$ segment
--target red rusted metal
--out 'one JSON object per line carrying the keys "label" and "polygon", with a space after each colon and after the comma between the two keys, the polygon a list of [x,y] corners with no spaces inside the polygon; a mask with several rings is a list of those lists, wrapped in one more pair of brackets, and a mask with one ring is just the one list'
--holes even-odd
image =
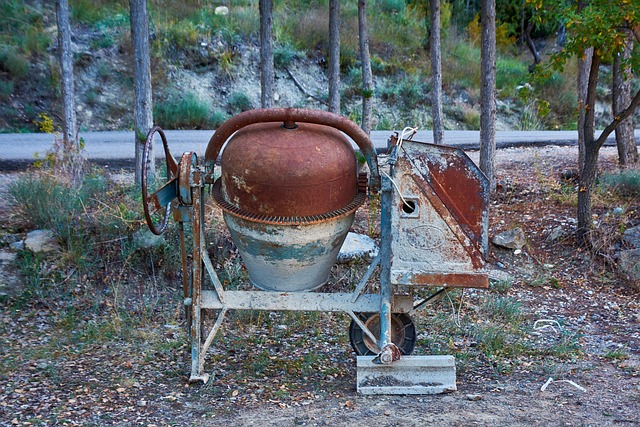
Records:
{"label": "red rusted metal", "polygon": [[[155,235],[161,235],[167,228],[170,212],[170,204],[175,196],[175,177],[178,171],[178,165],[169,150],[168,143],[163,130],[159,127],[155,126],[149,132],[145,140],[142,159],[141,184],[143,207],[145,218],[150,229]],[[148,193],[149,167],[149,155],[153,141],[153,137],[157,132],[160,136],[162,141],[165,154],[167,169],[167,176],[169,180],[162,188],[150,196]],[[151,215],[165,207],[165,212],[159,225],[155,224]]]}
{"label": "red rusted metal", "polygon": [[402,285],[487,288],[488,284],[487,274],[482,271],[488,247],[488,182],[480,170],[462,151],[450,147],[405,140],[401,145],[396,142],[397,159],[392,170],[398,193],[393,199],[392,220],[396,233],[393,237],[391,279],[392,283]]}
{"label": "red rusted metal", "polygon": [[318,124],[339,130],[354,140],[367,160],[371,176],[370,178],[369,187],[372,192],[377,192],[380,186],[380,178],[375,150],[368,136],[361,128],[351,121],[341,116],[324,111],[288,108],[286,109],[268,109],[250,110],[233,117],[222,124],[216,131],[210,140],[205,153],[205,162],[207,169],[207,181],[212,184],[214,165],[224,144],[236,131],[252,124],[273,122],[284,123],[291,127],[293,122],[298,123]]}
{"label": "red rusted metal", "polygon": [[488,276],[485,274],[463,273],[419,273],[411,275],[401,276],[396,278],[398,284],[405,284],[421,286],[430,286],[464,288],[488,288]]}
{"label": "red rusted metal", "polygon": [[240,130],[231,138],[222,155],[222,192],[229,203],[255,216],[286,217],[311,217],[328,213],[344,207],[352,202],[357,192],[357,163],[353,149],[345,137],[337,130],[324,126],[305,123],[286,126],[274,122],[249,125]]}

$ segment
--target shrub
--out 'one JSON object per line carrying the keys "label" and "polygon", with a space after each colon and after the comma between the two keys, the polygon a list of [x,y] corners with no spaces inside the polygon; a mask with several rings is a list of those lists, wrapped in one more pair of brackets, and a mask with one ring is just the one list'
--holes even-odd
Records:
{"label": "shrub", "polygon": [[25,54],[21,53],[16,49],[10,46],[6,46],[0,50],[0,71],[5,71],[14,79],[22,79],[26,77],[29,71],[30,63]]}
{"label": "shrub", "polygon": [[253,108],[252,101],[246,93],[242,92],[233,92],[229,98],[227,105],[228,108],[232,114],[250,110]]}
{"label": "shrub", "polygon": [[629,169],[614,173],[604,173],[600,178],[601,185],[621,196],[626,197],[635,197],[640,196],[640,170],[636,169]]}
{"label": "shrub", "polygon": [[157,103],[154,108],[154,112],[155,122],[165,129],[203,129],[208,127],[210,123],[210,108],[205,102],[201,100],[193,93],[188,92],[183,95],[171,94],[166,101]]}

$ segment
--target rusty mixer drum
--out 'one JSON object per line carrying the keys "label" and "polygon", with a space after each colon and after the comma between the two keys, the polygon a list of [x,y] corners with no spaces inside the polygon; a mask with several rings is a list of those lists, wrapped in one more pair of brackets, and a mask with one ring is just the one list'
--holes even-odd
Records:
{"label": "rusty mixer drum", "polygon": [[325,284],[341,246],[353,222],[356,210],[365,199],[364,193],[358,191],[357,161],[351,144],[339,131],[327,126],[309,123],[269,122],[249,125],[239,130],[226,144],[221,159],[222,174],[214,186],[214,198],[224,211],[224,219],[249,273],[249,278],[256,287],[266,290],[294,292],[313,290]]}

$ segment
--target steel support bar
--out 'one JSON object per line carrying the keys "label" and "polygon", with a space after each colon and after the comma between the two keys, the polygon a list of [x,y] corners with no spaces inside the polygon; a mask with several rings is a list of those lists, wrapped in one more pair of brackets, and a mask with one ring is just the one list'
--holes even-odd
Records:
{"label": "steel support bar", "polygon": [[215,290],[202,290],[200,304],[202,309],[242,309],[276,311],[313,311],[336,312],[379,312],[381,305],[381,296],[377,294],[362,294],[356,302],[352,302],[352,293],[293,292],[289,293],[262,291],[224,291],[224,303],[220,301]]}
{"label": "steel support bar", "polygon": [[391,214],[393,194],[393,189],[391,178],[383,174],[381,185],[381,212],[380,235],[380,290],[381,300],[378,309],[380,313],[380,333],[378,345],[380,349],[383,349],[392,343],[391,330],[391,317],[392,287],[390,279],[392,230],[391,227]]}

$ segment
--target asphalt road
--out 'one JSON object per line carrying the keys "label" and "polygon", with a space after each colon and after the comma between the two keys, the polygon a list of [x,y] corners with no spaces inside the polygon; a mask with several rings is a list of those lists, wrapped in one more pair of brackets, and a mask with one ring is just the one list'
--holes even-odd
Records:
{"label": "asphalt road", "polygon": [[[107,131],[105,132],[83,132],[79,135],[85,140],[84,156],[94,163],[119,167],[131,167],[134,162],[134,131]],[[52,135],[40,133],[26,133],[22,134],[0,134],[0,171],[20,170],[32,164],[38,157],[42,158],[47,151],[51,149],[54,139]],[[525,146],[566,145],[577,145],[577,131],[498,131],[496,135],[496,144],[498,148]],[[203,156],[213,131],[209,130],[195,131],[165,131],[171,152],[177,159],[184,151],[194,151],[199,155]],[[445,143],[466,150],[475,150],[479,148],[479,131],[445,131]],[[372,142],[378,151],[386,150],[387,138],[395,131],[374,131],[371,136]],[[412,139],[425,142],[433,142],[432,130],[418,132]],[[162,149],[156,149],[156,157],[163,157]],[[615,144],[615,140],[611,136],[606,145]],[[635,130],[636,139],[640,141],[640,130]],[[157,146],[161,144],[158,137]]]}

